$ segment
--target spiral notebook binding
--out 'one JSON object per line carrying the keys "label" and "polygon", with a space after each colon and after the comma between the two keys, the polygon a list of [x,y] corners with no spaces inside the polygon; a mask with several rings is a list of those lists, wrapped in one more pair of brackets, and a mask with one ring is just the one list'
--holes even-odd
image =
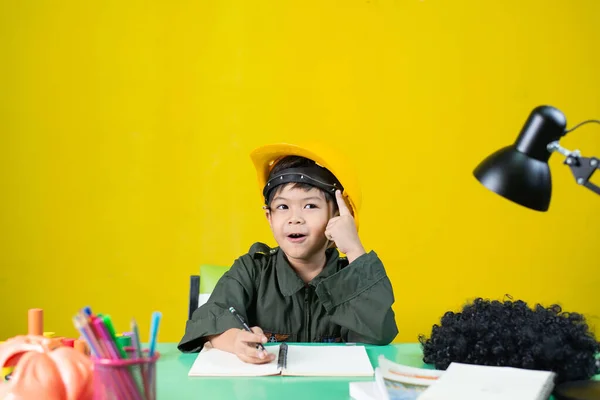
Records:
{"label": "spiral notebook binding", "polygon": [[278,368],[282,370],[286,369],[287,367],[287,359],[288,347],[287,343],[281,343],[279,351],[278,360]]}

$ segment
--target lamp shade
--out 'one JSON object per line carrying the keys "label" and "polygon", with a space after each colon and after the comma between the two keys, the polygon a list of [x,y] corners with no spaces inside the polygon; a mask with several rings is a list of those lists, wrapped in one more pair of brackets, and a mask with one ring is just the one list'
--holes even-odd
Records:
{"label": "lamp shade", "polygon": [[546,147],[550,143],[556,141],[565,134],[566,120],[563,114],[555,108],[548,106],[541,106],[534,109],[527,120],[514,144],[503,148],[495,152],[482,161],[474,170],[474,175],[480,183],[490,190],[516,203],[537,211],[548,211],[552,190],[551,176],[548,161],[551,154]]}
{"label": "lamp shade", "polygon": [[514,146],[509,146],[495,152],[478,165],[474,172],[475,177],[488,189],[516,203],[538,211],[547,211],[550,203],[552,187],[550,170],[548,163],[534,159],[516,150]]}

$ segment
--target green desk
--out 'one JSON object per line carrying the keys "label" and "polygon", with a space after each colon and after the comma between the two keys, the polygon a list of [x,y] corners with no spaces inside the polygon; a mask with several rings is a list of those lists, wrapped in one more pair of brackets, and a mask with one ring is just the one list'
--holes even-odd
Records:
{"label": "green desk", "polygon": [[[180,400],[191,399],[208,399],[212,400],[229,399],[253,400],[274,399],[294,400],[299,399],[336,399],[349,400],[349,382],[356,381],[372,380],[374,378],[358,377],[341,378],[329,377],[284,377],[280,376],[258,377],[187,377],[188,372],[198,354],[183,354],[177,350],[176,343],[159,343],[157,349],[161,355],[157,368],[157,392],[158,400],[167,399],[176,399]],[[378,355],[383,355],[392,361],[411,366],[425,368],[434,368],[422,362],[422,355],[420,345],[416,343],[383,346],[365,345],[366,349],[372,364],[376,367]],[[593,378],[600,381],[600,374]]]}
{"label": "green desk", "polygon": [[[188,372],[198,354],[183,354],[177,350],[175,342],[158,344],[157,349],[161,355],[157,367],[157,400],[166,399],[208,399],[212,400],[229,399],[251,400],[282,399],[288,400],[301,399],[350,399],[349,392],[349,382],[356,381],[372,380],[374,378],[358,377],[335,378],[331,377],[284,377],[280,376],[258,377],[237,377],[233,378],[219,377],[187,377]],[[379,355],[383,355],[390,360],[411,366],[424,367],[419,344],[396,344],[385,346],[379,346],[369,345],[365,346],[368,354],[373,365],[377,365],[377,359]]]}

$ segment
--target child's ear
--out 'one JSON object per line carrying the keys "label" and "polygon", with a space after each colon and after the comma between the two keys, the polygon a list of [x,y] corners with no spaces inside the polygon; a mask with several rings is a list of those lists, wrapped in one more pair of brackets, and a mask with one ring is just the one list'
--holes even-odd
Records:
{"label": "child's ear", "polygon": [[270,223],[271,220],[271,215],[270,210],[268,206],[264,206],[262,207],[265,213],[265,216]]}
{"label": "child's ear", "polygon": [[271,209],[267,206],[263,206],[263,210],[265,211],[265,216],[268,222],[271,229],[273,228],[272,223],[272,216],[270,210]]}

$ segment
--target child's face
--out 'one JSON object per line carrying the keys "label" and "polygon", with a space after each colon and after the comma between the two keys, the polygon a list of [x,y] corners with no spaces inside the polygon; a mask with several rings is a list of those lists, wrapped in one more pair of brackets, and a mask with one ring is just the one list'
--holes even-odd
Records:
{"label": "child's face", "polygon": [[279,246],[290,260],[310,261],[324,252],[329,243],[324,233],[329,220],[333,215],[333,205],[327,202],[324,194],[319,189],[315,188],[308,190],[295,188],[291,185],[287,185],[274,196],[267,214],[272,232]]}

